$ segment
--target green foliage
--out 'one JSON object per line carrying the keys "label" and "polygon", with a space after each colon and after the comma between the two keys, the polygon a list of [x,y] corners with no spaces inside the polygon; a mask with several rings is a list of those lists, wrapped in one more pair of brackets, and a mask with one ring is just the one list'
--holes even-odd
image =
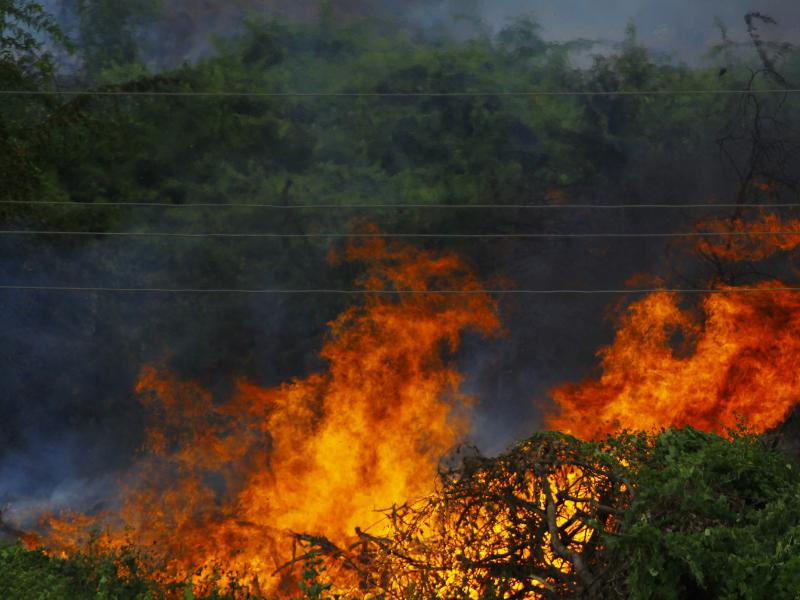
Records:
{"label": "green foliage", "polygon": [[303,596],[294,600],[328,600],[326,593],[331,588],[331,584],[321,581],[326,569],[323,558],[317,553],[311,552],[304,562],[303,569],[301,573],[301,581],[297,584],[303,594]]}
{"label": "green foliage", "polygon": [[117,81],[125,81],[132,72],[119,70],[138,64],[141,59],[139,43],[136,39],[148,21],[152,21],[157,14],[158,0],[127,0],[123,2],[112,0],[78,0],[80,47],[87,75],[94,80],[99,76],[104,80]]}
{"label": "green foliage", "polygon": [[[707,120],[709,113],[724,112],[725,98],[507,98],[467,97],[404,99],[310,99],[297,97],[274,100],[241,98],[211,99],[94,100],[82,104],[85,117],[95,121],[93,131],[69,130],[70,161],[61,165],[54,153],[42,154],[37,165],[65,194],[78,200],[161,201],[275,198],[291,178],[290,201],[312,198],[320,202],[367,201],[389,189],[397,201],[537,202],[550,186],[608,184],[619,188],[639,170],[636,164],[659,160],[664,143],[691,154],[714,135],[723,119]],[[587,44],[544,42],[538,24],[530,18],[518,19],[493,37],[483,36],[464,42],[418,42],[401,33],[386,34],[369,20],[341,26],[323,9],[320,24],[291,24],[279,20],[249,22],[242,35],[220,43],[218,55],[169,74],[174,91],[343,91],[390,92],[585,89],[668,89],[718,86],[705,70],[692,71],[660,59],[637,44],[632,31],[618,53],[598,59],[590,69],[575,69],[569,56],[587,50]],[[148,78],[134,36],[155,10],[150,0],[123,3],[100,0],[81,0],[80,47],[90,84]]]}
{"label": "green foliage", "polygon": [[729,440],[689,429],[668,431],[657,437],[636,474],[636,496],[624,520],[624,535],[609,542],[621,567],[627,574],[628,597],[635,599],[721,598],[760,598],[793,599],[800,592],[800,479],[797,466],[775,451],[766,450],[760,440],[753,436],[737,433]]}
{"label": "green foliage", "polygon": [[163,597],[156,584],[136,574],[136,561],[131,555],[121,556],[108,556],[78,555],[67,560],[51,558],[39,551],[27,551],[17,546],[0,547],[0,597],[9,599],[74,600],[154,600]]}
{"label": "green foliage", "polygon": [[[53,52],[60,50],[71,52],[73,47],[50,14],[45,11],[39,3],[29,0],[0,0],[0,89],[32,91],[50,87],[55,73]],[[52,102],[40,97],[27,97],[3,96],[0,107],[0,195],[7,198],[29,198],[39,186],[41,175],[41,156],[32,151],[31,146],[38,143],[45,134],[42,127],[35,125],[51,110]]]}
{"label": "green foliage", "polygon": [[134,549],[128,549],[115,553],[96,552],[90,547],[85,553],[77,554],[66,559],[50,557],[40,551],[28,551],[19,546],[0,546],[0,597],[6,600],[194,600],[199,597],[205,600],[247,600],[255,597],[245,591],[234,581],[222,590],[216,575],[205,578],[196,584],[189,582],[184,583],[162,584],[142,574],[140,557]]}
{"label": "green foliage", "polygon": [[51,52],[46,49],[45,39],[72,48],[70,44],[52,16],[37,2],[30,0],[0,0],[0,82],[4,85],[29,85],[41,82],[53,74],[53,64]]}

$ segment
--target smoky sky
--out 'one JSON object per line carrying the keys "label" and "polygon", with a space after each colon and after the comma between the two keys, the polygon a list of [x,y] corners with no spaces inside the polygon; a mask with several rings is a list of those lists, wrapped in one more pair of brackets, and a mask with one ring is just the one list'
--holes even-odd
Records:
{"label": "smoky sky", "polygon": [[[710,48],[721,40],[717,23],[723,24],[734,41],[747,42],[743,16],[750,11],[758,11],[775,19],[778,24],[760,27],[760,34],[766,39],[790,41],[800,38],[800,3],[790,0],[607,0],[600,3],[590,0],[335,0],[331,3],[335,13],[345,18],[370,17],[389,18],[397,27],[404,23],[425,30],[476,33],[476,28],[464,27],[464,21],[480,22],[483,29],[496,32],[518,17],[531,17],[541,25],[543,38],[550,40],[586,39],[610,46],[623,39],[628,22],[635,23],[640,43],[673,59],[693,64],[702,64],[707,61]],[[158,56],[166,52],[174,56],[177,62],[194,59],[214,52],[213,35],[225,37],[240,31],[244,18],[280,15],[294,19],[314,19],[319,13],[320,2],[316,0],[161,0],[157,19],[143,26],[139,37],[151,46],[150,52],[145,52],[149,63],[158,64]],[[76,0],[45,0],[44,5],[55,14],[71,35],[77,35]]]}
{"label": "smoky sky", "polygon": [[[532,16],[542,25],[544,38],[555,40],[582,38],[608,42],[622,39],[629,20],[635,24],[640,41],[650,48],[691,63],[702,62],[711,45],[719,42],[719,31],[714,24],[718,19],[727,27],[733,39],[743,40],[745,33],[743,17],[748,11],[759,11],[773,17],[778,24],[763,31],[764,37],[773,36],[777,39],[796,40],[800,31],[800,4],[791,0],[763,0],[759,1],[739,0],[608,0],[601,2],[589,0],[478,0],[473,3],[475,8],[488,24],[497,29],[515,17],[525,15]],[[447,10],[439,13],[443,18],[463,10],[464,4],[461,0],[451,0],[446,6]],[[432,5],[417,6],[413,13],[422,18]],[[439,4],[440,9],[446,5]]]}

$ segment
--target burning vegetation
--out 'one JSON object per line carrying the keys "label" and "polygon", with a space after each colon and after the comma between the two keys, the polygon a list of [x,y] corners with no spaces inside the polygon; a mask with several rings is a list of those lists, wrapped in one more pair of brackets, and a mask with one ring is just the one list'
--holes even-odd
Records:
{"label": "burning vegetation", "polygon": [[[356,529],[381,519],[377,511],[399,500],[426,496],[435,484],[438,460],[468,432],[470,398],[459,392],[460,376],[444,357],[456,351],[462,331],[473,329],[489,335],[499,328],[495,305],[458,258],[375,241],[346,247],[340,258],[368,264],[361,283],[367,294],[364,302],[346,311],[330,324],[330,334],[321,354],[330,363],[327,371],[268,390],[241,381],[233,398],[220,402],[196,383],[179,381],[154,367],[144,368],[137,389],[151,419],[135,472],[122,483],[122,507],[112,515],[50,518],[43,542],[50,550],[70,554],[85,544],[93,527],[103,531],[96,543],[114,550],[130,545],[147,549],[149,564],[158,578],[167,581],[194,577],[198,585],[215,576],[243,582],[253,592],[289,592],[295,575],[279,568],[292,556],[292,541],[287,532],[311,532],[339,544],[347,543]],[[439,290],[462,290],[476,293],[453,296]]]}
{"label": "burning vegetation", "polygon": [[800,339],[797,334],[800,326],[800,296],[793,291],[773,291],[784,286],[779,280],[758,283],[752,292],[737,292],[735,287],[723,286],[703,297],[698,307],[681,306],[683,299],[676,293],[659,292],[633,302],[622,314],[614,342],[599,352],[601,374],[582,383],[565,385],[552,391],[559,410],[547,420],[548,427],[586,438],[601,438],[610,433],[624,429],[651,431],[661,428],[693,426],[705,431],[724,432],[742,422],[757,431],[764,431],[780,424],[800,398]]}
{"label": "burning vegetation", "polygon": [[[621,313],[614,342],[600,350],[600,375],[552,390],[556,410],[548,417],[548,427],[565,433],[539,434],[494,459],[466,453],[448,469],[439,461],[468,433],[471,399],[459,391],[461,376],[448,361],[465,330],[495,335],[500,329],[496,305],[459,258],[375,239],[351,244],[331,259],[365,263],[360,283],[366,297],[334,320],[321,354],[328,362],[328,370],[267,390],[241,380],[233,397],[222,401],[196,383],[178,380],[154,365],[142,370],[137,390],[150,418],[145,441],[135,469],[122,483],[121,508],[108,514],[47,516],[39,543],[50,553],[72,556],[89,547],[110,554],[134,547],[142,552],[135,564],[165,585],[188,582],[196,594],[208,594],[221,587],[238,596],[258,595],[290,597],[300,589],[342,597],[557,598],[572,595],[611,597],[621,583],[615,539],[626,540],[640,526],[630,520],[644,479],[656,471],[666,439],[703,448],[725,442],[714,433],[730,436],[750,454],[761,443],[740,433],[739,425],[758,433],[777,427],[787,416],[800,396],[798,326],[800,297],[779,281],[761,281],[744,291],[721,284],[692,304],[673,292],[655,292],[631,302]],[[763,257],[785,249],[783,235],[734,239],[751,256]],[[688,426],[713,435],[687,432],[685,438],[651,437],[661,430]],[[731,511],[749,511],[748,499],[719,500]]]}
{"label": "burning vegetation", "polygon": [[[619,56],[598,57],[590,70],[567,68],[571,45],[544,42],[534,21],[522,20],[495,36],[463,44],[383,44],[383,29],[334,28],[362,3],[350,1],[333,12],[328,2],[313,26],[251,22],[243,39],[219,46],[221,54],[169,76],[145,73],[130,36],[137,10],[115,24],[105,11],[81,11],[84,81],[116,81],[100,88],[118,104],[111,112],[90,93],[53,105],[48,94],[12,97],[0,118],[12,136],[0,145],[0,177],[11,199],[4,218],[12,227],[86,236],[157,234],[154,217],[90,212],[104,206],[208,208],[162,219],[190,231],[221,199],[243,211],[221,229],[247,242],[244,226],[292,232],[268,263],[251,247],[235,257],[193,232],[198,245],[176,253],[163,285],[148,291],[249,291],[231,267],[247,263],[254,272],[319,272],[324,253],[302,236],[340,230],[320,207],[373,206],[375,190],[438,202],[516,206],[514,212],[488,216],[476,235],[497,236],[490,269],[517,253],[495,231],[561,231],[560,225],[616,225],[603,217],[531,218],[526,210],[539,202],[558,208],[595,198],[642,197],[662,175],[673,197],[696,202],[687,192],[705,178],[694,175],[678,188],[673,173],[704,156],[719,104],[686,104],[674,122],[663,117],[687,89],[719,90],[722,105],[736,112],[717,145],[739,179],[739,205],[729,219],[704,219],[682,243],[714,269],[712,275],[694,280],[692,294],[667,290],[673,280],[656,272],[631,277],[631,285],[665,289],[625,299],[617,306],[614,338],[598,352],[597,370],[581,381],[552,388],[544,431],[491,458],[461,445],[470,433],[475,399],[464,393],[455,357],[466,335],[502,336],[501,307],[459,254],[364,238],[330,255],[330,262],[359,263],[356,301],[331,322],[320,354],[327,368],[270,388],[243,377],[224,395],[158,362],[142,359],[135,391],[146,416],[144,441],[101,512],[45,514],[36,528],[0,520],[0,538],[20,540],[20,546],[0,545],[0,597],[18,598],[56,571],[61,578],[43,595],[58,598],[294,598],[457,599],[796,598],[800,585],[800,479],[797,465],[776,449],[800,397],[800,297],[794,265],[785,278],[763,264],[792,254],[800,244],[800,221],[761,211],[751,219],[745,201],[782,202],[781,191],[796,190],[796,151],[777,116],[786,102],[757,97],[756,73],[730,87],[734,45],[721,24],[726,67],[716,73],[652,62],[630,26]],[[54,66],[42,43],[23,28],[21,42],[5,61],[9,88],[52,90]],[[472,225],[458,210],[422,214],[407,207],[385,221],[391,231],[420,230],[426,238]],[[182,1],[168,11],[168,19],[187,24],[174,56],[192,54],[191,21],[211,29],[221,3]],[[755,30],[772,19],[754,12],[745,18],[766,81],[787,88],[774,67],[792,48],[763,43]],[[26,274],[58,254],[38,239],[8,249],[20,291],[32,286]],[[313,70],[316,83],[350,99],[319,110],[286,85]],[[33,1],[18,16],[30,30],[63,42],[57,26]],[[127,263],[123,274],[135,273],[135,260],[107,259],[99,242],[72,274]],[[464,89],[513,89],[564,90],[565,96],[485,98]],[[252,334],[241,311],[224,322],[225,339]],[[265,190],[279,193],[276,208],[306,211],[249,212]],[[277,99],[238,98],[228,91],[265,88],[287,93]],[[685,163],[664,163],[662,141],[669,139]],[[170,308],[152,327],[191,319]],[[665,105],[626,91],[654,89]],[[558,249],[538,258],[571,266]],[[122,100],[129,91],[157,93],[152,99]],[[396,95],[372,111],[369,95]],[[165,111],[155,99],[167,96],[180,110]],[[117,44],[93,43],[94,27]],[[44,212],[48,202],[79,216]],[[43,212],[21,213],[36,198]],[[294,8],[305,15],[312,4],[300,2]],[[64,152],[68,138],[81,153]],[[630,173],[645,172],[638,188]],[[354,89],[367,95],[351,105]],[[285,284],[305,289],[305,278]],[[475,243],[472,259],[487,247]]]}

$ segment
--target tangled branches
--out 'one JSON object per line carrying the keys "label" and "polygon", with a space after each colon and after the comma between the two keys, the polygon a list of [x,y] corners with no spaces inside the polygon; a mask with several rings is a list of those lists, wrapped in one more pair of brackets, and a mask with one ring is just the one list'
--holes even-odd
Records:
{"label": "tangled branches", "polygon": [[358,530],[359,540],[346,550],[334,547],[326,540],[305,539],[319,553],[358,575],[360,592],[386,598],[558,598],[576,593],[591,598],[608,569],[603,543],[620,528],[620,516],[630,503],[633,491],[628,481],[631,456],[622,437],[593,447],[561,434],[542,434],[523,442],[498,458],[473,457],[466,460],[459,467],[441,472],[441,490],[422,501],[387,510],[388,528],[380,538]]}

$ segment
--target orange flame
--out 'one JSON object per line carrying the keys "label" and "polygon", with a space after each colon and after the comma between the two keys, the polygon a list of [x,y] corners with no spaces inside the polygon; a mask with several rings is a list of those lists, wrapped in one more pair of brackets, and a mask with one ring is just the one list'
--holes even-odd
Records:
{"label": "orange flame", "polygon": [[[488,334],[499,330],[496,306],[456,256],[434,254],[377,240],[346,247],[342,258],[369,264],[360,283],[372,295],[334,320],[321,354],[329,363],[329,370],[267,390],[240,380],[233,398],[221,404],[197,383],[180,381],[152,367],[144,368],[137,389],[152,420],[135,474],[124,483],[124,506],[112,516],[52,520],[48,548],[73,550],[89,527],[104,523],[109,548],[129,542],[151,549],[153,571],[162,579],[175,581],[219,570],[247,582],[254,591],[277,591],[288,596],[294,581],[276,578],[276,569],[293,556],[286,532],[315,533],[344,546],[355,530],[380,519],[374,511],[433,491],[438,459],[468,430],[470,399],[459,392],[461,377],[442,355],[457,349],[462,332],[470,328]],[[629,304],[621,316],[614,343],[600,350],[600,374],[579,384],[562,385],[551,393],[560,410],[548,416],[547,426],[588,440],[622,429],[647,430],[688,425],[722,433],[743,421],[754,431],[777,426],[800,398],[800,294],[771,289],[785,284],[766,280],[747,292],[724,286],[687,306],[678,294],[658,291]],[[492,552],[505,553],[510,524],[490,505],[491,519],[478,511],[475,531],[462,531],[461,517],[425,534],[441,548],[438,593],[448,594],[465,578],[453,550],[461,535],[476,537],[465,548],[478,561]],[[699,250],[736,260],[759,260],[800,245],[800,221],[784,223],[768,214],[755,223],[714,221],[705,225],[710,231],[797,231],[797,235],[744,235],[698,246]],[[575,551],[596,533],[592,525],[572,519],[597,500],[598,477],[568,464],[562,473],[542,480],[555,489],[576,491],[552,513],[552,529],[569,533]],[[544,562],[565,573],[578,568],[560,555],[549,531],[542,536]],[[523,497],[541,512],[546,509],[550,492],[532,488]],[[421,530],[414,530],[408,556],[430,552]],[[446,289],[468,291],[460,296],[441,292]],[[504,477],[485,486],[506,484]]]}
{"label": "orange flame", "polygon": [[[746,292],[723,286],[703,298],[699,307],[683,308],[679,295],[658,291],[630,304],[621,316],[614,343],[599,351],[601,375],[578,384],[561,385],[551,393],[560,411],[547,417],[548,427],[586,438],[597,438],[621,429],[644,430],[691,425],[699,429],[723,433],[741,423],[759,432],[780,424],[800,398],[800,294],[766,289],[785,287],[781,281],[766,281],[750,286],[754,291]],[[702,242],[700,249],[732,260],[760,260],[800,245],[800,221],[783,222],[775,215],[764,215],[757,222],[711,221],[702,227],[710,230],[747,232],[799,232],[795,235],[745,235],[732,237],[721,243]]]}
{"label": "orange flame", "polygon": [[735,261],[759,261],[770,257],[779,252],[794,250],[800,243],[800,220],[785,221],[774,214],[762,214],[759,219],[748,221],[739,218],[731,220],[716,219],[703,222],[698,227],[704,231],[736,234],[729,237],[702,240],[697,245],[697,250],[724,259]]}
{"label": "orange flame", "polygon": [[[128,542],[150,550],[155,572],[164,580],[181,580],[200,570],[206,576],[215,568],[248,581],[257,590],[276,589],[275,569],[293,557],[287,531],[314,533],[340,543],[353,534],[357,524],[363,527],[381,519],[374,511],[433,490],[439,459],[467,432],[470,398],[458,392],[461,377],[442,355],[457,349],[462,331],[472,329],[488,334],[499,328],[495,305],[459,259],[373,240],[344,250],[344,259],[369,262],[362,284],[374,294],[333,321],[321,355],[330,363],[326,371],[267,390],[241,380],[234,398],[220,404],[198,384],[180,381],[150,366],[143,370],[137,387],[151,420],[136,475],[124,483],[124,505],[116,514],[89,522],[107,527],[107,544],[112,547]],[[74,549],[88,525],[84,520],[51,521],[50,547]],[[440,289],[472,291],[464,295],[443,294]]]}

